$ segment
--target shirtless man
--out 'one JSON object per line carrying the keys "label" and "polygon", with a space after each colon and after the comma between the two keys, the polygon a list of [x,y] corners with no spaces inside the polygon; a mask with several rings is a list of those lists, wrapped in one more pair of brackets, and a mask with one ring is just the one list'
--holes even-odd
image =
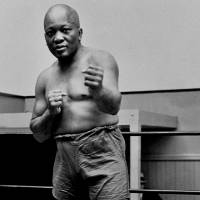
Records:
{"label": "shirtless man", "polygon": [[34,138],[39,142],[43,142],[50,138],[55,138],[57,146],[57,152],[54,165],[53,174],[53,194],[56,199],[61,200],[65,199],[69,200],[73,199],[108,200],[123,200],[128,198],[128,177],[125,158],[125,144],[122,136],[117,126],[118,118],[117,114],[120,107],[121,95],[118,89],[118,67],[116,62],[112,55],[104,51],[86,47],[81,44],[82,30],[80,27],[79,17],[76,11],[68,5],[61,4],[57,4],[48,9],[44,19],[45,40],[50,51],[57,59],[50,67],[41,72],[38,77],[35,89],[35,102],[30,127],[33,133]]}

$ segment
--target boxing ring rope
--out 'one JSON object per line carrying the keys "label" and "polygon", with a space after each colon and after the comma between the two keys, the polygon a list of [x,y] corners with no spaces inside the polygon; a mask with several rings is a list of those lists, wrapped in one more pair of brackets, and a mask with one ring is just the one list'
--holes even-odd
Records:
{"label": "boxing ring rope", "polygon": [[200,136],[200,131],[143,131],[141,132],[123,132],[121,133],[125,136],[143,136],[147,135],[151,136],[149,135],[160,136]]}
{"label": "boxing ring rope", "polygon": [[[150,193],[167,194],[173,194],[190,195],[200,195],[200,191],[198,190],[166,190],[162,189],[164,190],[152,189],[129,189],[130,193]],[[11,188],[9,189],[15,188],[32,189],[50,190],[52,189],[52,186],[41,186],[25,185],[0,185],[0,188]]]}
{"label": "boxing ring rope", "polygon": [[39,186],[33,185],[35,186],[31,185],[0,185],[0,188],[17,188],[32,189],[52,189],[52,186]]}
{"label": "boxing ring rope", "polygon": [[172,194],[187,195],[200,195],[200,191],[198,190],[166,190],[162,189],[164,190],[152,189],[130,189],[130,191],[129,189],[130,193],[150,193],[165,194]]}

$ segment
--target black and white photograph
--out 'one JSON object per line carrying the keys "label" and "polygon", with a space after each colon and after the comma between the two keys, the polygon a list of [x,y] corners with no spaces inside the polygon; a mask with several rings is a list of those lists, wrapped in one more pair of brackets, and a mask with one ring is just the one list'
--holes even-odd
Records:
{"label": "black and white photograph", "polygon": [[200,200],[200,55],[200,1],[196,0],[54,0],[31,1],[23,0],[8,0],[0,2],[0,144],[0,200],[127,200]]}

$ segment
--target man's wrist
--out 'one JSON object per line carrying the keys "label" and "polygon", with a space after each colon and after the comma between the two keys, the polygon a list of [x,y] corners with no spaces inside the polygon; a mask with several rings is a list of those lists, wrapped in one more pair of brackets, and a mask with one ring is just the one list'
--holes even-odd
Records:
{"label": "man's wrist", "polygon": [[91,92],[94,99],[101,100],[99,99],[103,96],[104,92],[104,90],[101,86],[101,88],[93,89],[91,89]]}
{"label": "man's wrist", "polygon": [[47,108],[48,112],[47,114],[51,116],[55,116],[59,114],[60,112],[61,114],[61,107],[59,106],[60,107]]}

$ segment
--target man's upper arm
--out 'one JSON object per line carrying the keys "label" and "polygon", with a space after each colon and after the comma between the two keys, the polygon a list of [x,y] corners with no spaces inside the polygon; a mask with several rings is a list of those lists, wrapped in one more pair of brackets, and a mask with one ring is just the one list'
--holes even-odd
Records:
{"label": "man's upper arm", "polygon": [[33,119],[43,114],[47,107],[47,104],[45,96],[45,77],[44,79],[43,75],[40,75],[37,80],[35,88],[35,101],[33,109],[32,118]]}
{"label": "man's upper arm", "polygon": [[104,54],[102,61],[102,65],[104,69],[103,86],[102,95],[103,99],[102,101],[104,105],[103,107],[103,111],[111,114],[115,114],[119,111],[121,100],[121,94],[118,87],[118,80],[119,72],[117,63],[114,58],[113,56],[108,53],[106,54]]}
{"label": "man's upper arm", "polygon": [[107,54],[103,60],[104,71],[104,75],[103,84],[107,87],[108,87],[112,90],[118,90],[118,82],[119,72],[118,65],[115,59],[112,55],[108,54]]}

